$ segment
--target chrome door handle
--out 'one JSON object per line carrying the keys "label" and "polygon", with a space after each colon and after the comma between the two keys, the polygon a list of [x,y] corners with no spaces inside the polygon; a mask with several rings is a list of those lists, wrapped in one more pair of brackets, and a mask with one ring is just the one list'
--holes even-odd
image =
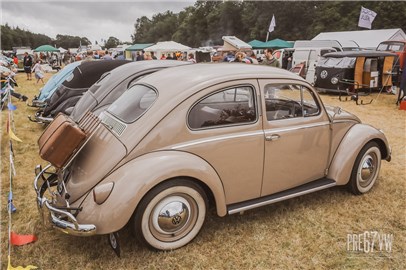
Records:
{"label": "chrome door handle", "polygon": [[274,141],[279,139],[280,137],[280,135],[276,134],[271,134],[273,135],[269,135],[265,136],[266,141]]}

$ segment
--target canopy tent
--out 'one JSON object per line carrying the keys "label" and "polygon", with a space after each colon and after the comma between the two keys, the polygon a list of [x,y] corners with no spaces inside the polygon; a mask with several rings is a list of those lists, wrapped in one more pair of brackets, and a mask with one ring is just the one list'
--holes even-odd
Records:
{"label": "canopy tent", "polygon": [[60,53],[65,53],[69,51],[61,47],[58,48],[58,49]]}
{"label": "canopy tent", "polygon": [[144,49],[144,51],[153,52],[154,52],[156,57],[159,59],[163,55],[168,53],[181,52],[186,52],[190,50],[191,48],[182,44],[172,41],[162,41],[164,42],[159,42],[154,45],[151,46]]}
{"label": "canopy tent", "polygon": [[260,47],[264,44],[264,42],[257,40],[253,40],[247,43],[250,45],[251,45],[253,49],[263,48],[264,47]]}
{"label": "canopy tent", "polygon": [[153,43],[148,43],[144,44],[135,44],[125,49],[125,51],[140,51],[146,49],[146,48],[151,46],[155,44]]}
{"label": "canopy tent", "polygon": [[182,51],[186,51],[191,49],[191,48],[182,44],[172,41],[162,41],[164,42],[159,42],[154,45],[151,46],[146,48],[145,51],[166,51],[171,52]]}
{"label": "canopy tent", "polygon": [[41,46],[40,46],[35,49],[34,48],[34,52],[59,52],[59,49],[56,48],[50,45],[43,45]]}
{"label": "canopy tent", "polygon": [[270,48],[276,49],[289,48],[293,48],[294,43],[286,41],[277,38],[267,42],[265,42],[261,45],[256,48],[263,48],[261,49]]}

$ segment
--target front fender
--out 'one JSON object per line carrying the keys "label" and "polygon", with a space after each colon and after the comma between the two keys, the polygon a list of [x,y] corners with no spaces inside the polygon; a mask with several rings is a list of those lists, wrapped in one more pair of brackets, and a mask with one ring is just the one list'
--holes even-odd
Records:
{"label": "front fender", "polygon": [[388,142],[386,136],[382,132],[371,126],[363,124],[356,124],[346,133],[335,153],[329,168],[327,178],[335,180],[338,185],[344,185],[348,183],[356,159],[363,146],[367,144],[368,142],[373,141],[377,142],[381,151],[382,159],[390,160],[390,156],[391,154]]}
{"label": "front fender", "polygon": [[158,184],[168,179],[179,177],[188,177],[196,179],[206,184],[212,192],[214,196],[218,215],[222,216],[226,215],[226,204],[224,188],[220,179],[216,172],[206,161],[199,157],[186,152],[176,151],[160,151],[141,156],[125,164],[116,170],[97,185],[113,182],[114,187],[111,193],[105,202],[100,205],[94,202],[93,192],[88,193],[87,197],[81,203],[82,210],[77,217],[78,222],[86,224],[92,224],[96,225],[97,234],[105,234],[117,231],[126,225],[131,217],[137,206],[146,193]]}

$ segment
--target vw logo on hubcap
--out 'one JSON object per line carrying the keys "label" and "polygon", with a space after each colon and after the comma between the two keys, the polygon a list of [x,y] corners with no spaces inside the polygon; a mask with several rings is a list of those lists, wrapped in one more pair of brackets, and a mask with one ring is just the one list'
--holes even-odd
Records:
{"label": "vw logo on hubcap", "polygon": [[177,225],[181,223],[182,219],[183,218],[179,215],[175,215],[172,219],[172,224]]}

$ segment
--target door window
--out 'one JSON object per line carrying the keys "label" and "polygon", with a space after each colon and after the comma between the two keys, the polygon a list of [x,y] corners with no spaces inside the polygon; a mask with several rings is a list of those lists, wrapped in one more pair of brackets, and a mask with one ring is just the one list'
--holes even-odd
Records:
{"label": "door window", "polygon": [[266,115],[268,121],[278,120],[291,118],[308,117],[318,115],[320,112],[320,107],[314,95],[314,93],[304,86],[292,84],[269,84],[264,87],[264,94],[266,109]]}
{"label": "door window", "polygon": [[188,121],[189,126],[193,129],[224,126],[246,123],[255,122],[257,118],[257,113],[256,111],[254,89],[250,86],[239,86],[225,89],[205,97],[192,107],[189,114]]}

